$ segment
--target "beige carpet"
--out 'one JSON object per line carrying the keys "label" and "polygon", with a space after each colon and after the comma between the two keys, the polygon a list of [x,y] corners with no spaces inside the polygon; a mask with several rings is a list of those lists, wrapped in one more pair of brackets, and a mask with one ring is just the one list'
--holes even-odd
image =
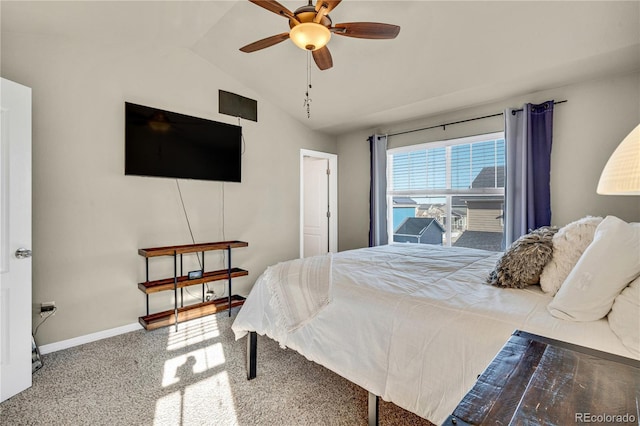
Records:
{"label": "beige carpet", "polygon": [[[233,319],[223,313],[182,324],[177,333],[173,327],[148,332],[141,330],[43,356],[44,366],[33,375],[33,387],[0,404],[0,422],[3,426],[16,425],[365,425],[367,421],[367,392],[357,386],[290,350],[282,350],[273,340],[258,336],[258,378],[246,381],[245,360],[245,339],[235,342],[230,326]],[[427,421],[392,404],[380,402],[380,425],[431,425]]]}

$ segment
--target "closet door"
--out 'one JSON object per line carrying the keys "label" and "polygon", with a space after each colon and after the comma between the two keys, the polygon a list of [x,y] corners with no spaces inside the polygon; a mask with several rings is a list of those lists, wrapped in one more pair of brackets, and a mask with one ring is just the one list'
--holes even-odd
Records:
{"label": "closet door", "polygon": [[8,80],[2,79],[0,90],[1,107],[0,112],[0,402],[30,387],[32,383],[31,338],[32,315],[31,201],[31,89]]}

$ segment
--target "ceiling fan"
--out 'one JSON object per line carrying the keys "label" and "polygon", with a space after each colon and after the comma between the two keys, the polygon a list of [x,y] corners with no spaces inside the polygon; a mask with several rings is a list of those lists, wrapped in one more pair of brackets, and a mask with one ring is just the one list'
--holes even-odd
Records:
{"label": "ceiling fan", "polygon": [[333,66],[331,54],[326,46],[332,33],[343,36],[367,39],[394,39],[400,31],[400,26],[390,24],[369,22],[360,22],[333,24],[329,14],[334,8],[340,4],[342,0],[317,0],[315,7],[311,1],[305,6],[300,7],[293,12],[274,0],[248,0],[253,3],[288,19],[290,31],[275,35],[249,44],[239,49],[247,53],[254,52],[272,46],[289,38],[300,48],[311,51],[315,62],[320,70],[326,70]]}

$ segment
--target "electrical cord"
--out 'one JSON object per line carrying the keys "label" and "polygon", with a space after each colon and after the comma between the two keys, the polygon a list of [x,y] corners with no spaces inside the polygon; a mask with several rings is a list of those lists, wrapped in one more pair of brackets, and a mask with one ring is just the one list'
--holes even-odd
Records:
{"label": "electrical cord", "polygon": [[[225,229],[225,183],[221,181],[221,207],[222,205],[221,213],[221,230],[222,240],[226,242]],[[221,259],[222,267],[225,268],[226,262],[226,251],[222,249],[221,254]],[[223,291],[220,297],[224,297],[226,293],[226,288],[223,284]],[[238,117],[239,121],[241,119]]]}
{"label": "electrical cord", "polygon": [[[184,202],[181,190],[178,179],[176,179],[176,184],[178,191],[181,203],[192,242],[194,244],[196,244],[192,229],[190,223]],[[201,260],[200,259],[199,253],[195,252],[201,270],[203,269]],[[195,298],[195,296],[189,291],[188,287],[184,287],[187,293],[190,297]],[[209,290],[208,284],[205,284],[208,292]]]}
{"label": "electrical cord", "polygon": [[[241,130],[241,138],[242,144],[241,155],[244,155],[246,146],[244,135]],[[238,126],[242,127],[241,124],[241,118],[242,117],[238,116]]]}
{"label": "electrical cord", "polygon": [[[54,306],[53,310],[49,311],[48,314],[49,315],[46,315],[36,327],[33,333],[32,334],[35,339],[35,337],[36,335],[40,326],[44,324],[46,321],[47,320],[54,315],[58,308]],[[42,317],[44,313],[41,313],[41,315]]]}
{"label": "electrical cord", "polygon": [[[191,239],[193,244],[196,244],[193,232],[191,227],[183,197],[179,183],[178,179],[176,179],[176,184],[178,191],[183,211],[188,228]],[[222,227],[221,231],[223,240],[226,240],[224,228],[225,228],[224,221],[225,223],[225,209],[224,202],[225,198],[224,191],[224,182],[222,182],[221,200],[222,208]],[[195,296],[191,293],[187,287],[184,287],[187,293],[190,297],[200,299],[200,296]],[[201,270],[202,270],[202,263],[200,259],[199,253],[195,252],[196,256]],[[209,288],[209,283],[205,283],[206,291],[207,294],[213,291]],[[224,251],[222,251],[222,263],[224,266],[226,258]],[[222,297],[226,294],[226,290],[223,285],[223,292],[221,296]]]}
{"label": "electrical cord", "polygon": [[[181,191],[181,190],[178,179],[176,179],[176,183],[179,194],[180,199],[183,210],[190,235],[191,237],[192,243],[195,244],[195,240],[186,209]],[[200,268],[202,269],[202,264],[200,260],[199,254],[196,251],[196,254]]]}

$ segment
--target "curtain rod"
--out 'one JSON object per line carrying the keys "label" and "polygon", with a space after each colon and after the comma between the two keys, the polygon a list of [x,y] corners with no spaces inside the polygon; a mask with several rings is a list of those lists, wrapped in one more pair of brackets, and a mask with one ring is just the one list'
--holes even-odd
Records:
{"label": "curtain rod", "polygon": [[[442,127],[445,131],[447,126],[478,120],[500,116],[504,115],[504,112],[499,113],[472,118],[453,122],[422,128],[392,133],[387,134],[387,136],[393,136],[410,133],[438,128]],[[561,101],[555,101],[554,105],[568,102],[566,99]],[[521,109],[516,109],[515,112],[523,111]]]}

